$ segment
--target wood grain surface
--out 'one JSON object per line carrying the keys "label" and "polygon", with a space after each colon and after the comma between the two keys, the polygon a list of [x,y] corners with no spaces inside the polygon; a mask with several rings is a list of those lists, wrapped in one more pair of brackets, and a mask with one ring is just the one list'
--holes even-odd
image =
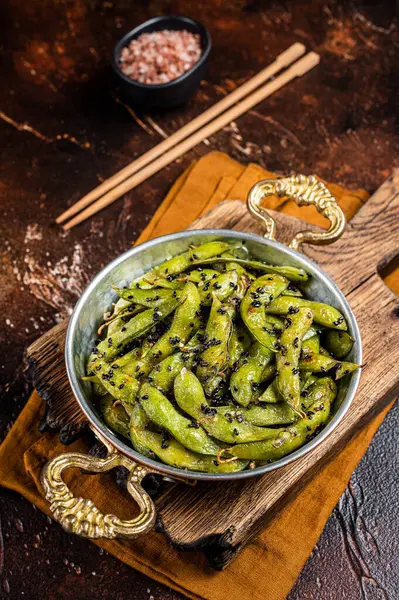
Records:
{"label": "wood grain surface", "polygon": [[[316,173],[325,179],[373,192],[399,163],[399,138],[397,130],[398,60],[399,31],[395,2],[316,0],[291,3],[252,1],[193,3],[186,0],[156,0],[141,2],[67,0],[62,2],[9,0],[3,8],[0,26],[2,33],[2,76],[0,173],[1,183],[1,290],[0,439],[4,438],[30,393],[22,357],[27,346],[68,314],[87,283],[101,267],[130,246],[142,230],[177,176],[195,159],[214,149],[225,151],[245,163],[253,161],[284,175],[291,172]],[[392,410],[340,501],[289,599],[345,600],[397,598],[399,571],[387,567],[399,561],[398,452],[399,408]],[[180,600],[181,596],[141,575],[77,538],[71,538],[18,495],[0,489],[0,595],[12,599],[90,598]],[[202,144],[86,224],[67,235],[53,227],[55,216],[87,191],[205,109],[256,72],[296,40],[322,55],[319,67]],[[214,42],[209,74],[195,98],[185,107],[163,114],[132,110],[109,75],[110,52],[118,38],[145,19],[173,11],[202,20],[210,30]]]}

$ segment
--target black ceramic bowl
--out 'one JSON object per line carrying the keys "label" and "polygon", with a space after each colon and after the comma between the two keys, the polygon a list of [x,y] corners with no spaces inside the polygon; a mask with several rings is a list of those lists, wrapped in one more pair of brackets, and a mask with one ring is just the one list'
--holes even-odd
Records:
{"label": "black ceramic bowl", "polygon": [[[142,105],[148,108],[171,108],[185,103],[196,91],[206,72],[209,53],[211,48],[211,40],[209,32],[201,23],[190,18],[179,16],[165,16],[151,19],[131,30],[117,43],[113,50],[112,63],[113,68],[119,78],[124,90],[137,105]],[[169,82],[161,84],[144,84],[131,79],[121,72],[119,59],[123,48],[128,45],[131,40],[137,38],[140,34],[162,30],[186,30],[192,33],[199,34],[202,52],[200,59],[186,72],[177,78]]]}

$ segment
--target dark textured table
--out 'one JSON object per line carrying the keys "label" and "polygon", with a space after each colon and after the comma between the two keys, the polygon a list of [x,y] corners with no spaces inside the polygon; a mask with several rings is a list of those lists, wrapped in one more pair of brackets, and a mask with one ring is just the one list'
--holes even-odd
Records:
{"label": "dark textured table", "polygon": [[[225,151],[244,163],[255,161],[278,173],[311,172],[350,187],[364,187],[372,193],[399,162],[398,115],[397,111],[399,34],[395,2],[253,2],[128,1],[38,0],[9,0],[2,14],[1,186],[1,338],[1,440],[5,436],[27,399],[30,389],[24,378],[23,353],[28,344],[69,312],[83,288],[100,267],[129,247],[150,218],[175,179],[190,162],[213,149]],[[289,598],[369,600],[396,599],[399,594],[399,557],[398,450],[399,410],[396,406],[388,416],[338,504]],[[182,597],[123,565],[86,541],[67,535],[20,496],[1,489],[0,598],[56,599],[127,598],[170,600]],[[293,83],[195,149],[88,222],[66,234],[52,224],[56,216],[72,202],[262,68],[294,41],[301,41],[321,54],[321,65],[305,77]],[[125,32],[148,17],[171,12],[202,19],[212,32],[213,48],[208,78],[188,106],[164,114],[133,111],[119,93],[109,72],[108,61],[113,44]]]}

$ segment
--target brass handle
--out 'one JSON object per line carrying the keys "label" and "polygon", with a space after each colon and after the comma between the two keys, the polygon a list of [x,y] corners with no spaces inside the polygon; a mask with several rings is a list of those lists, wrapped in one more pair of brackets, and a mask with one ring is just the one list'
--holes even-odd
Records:
{"label": "brass handle", "polygon": [[265,228],[264,237],[274,240],[276,232],[276,223],[267,210],[261,207],[261,203],[265,197],[272,195],[280,197],[288,197],[294,200],[298,206],[314,205],[319,213],[326,217],[330,222],[330,228],[325,231],[307,231],[299,232],[288,245],[297,251],[301,243],[311,243],[317,245],[330,244],[339,238],[344,231],[346,224],[345,216],[337,202],[325,185],[313,176],[296,175],[291,177],[278,179],[266,179],[255,184],[249,193],[247,203],[249,211]]}
{"label": "brass handle", "polygon": [[[105,538],[112,539],[118,537],[133,539],[147,532],[153,528],[156,514],[154,502],[140,484],[143,478],[151,471],[119,453],[95,430],[96,436],[103,442],[108,451],[107,457],[103,459],[76,452],[66,453],[52,459],[46,464],[41,473],[41,482],[55,520],[59,522],[65,530],[87,538]],[[75,497],[62,478],[62,474],[65,469],[73,467],[79,467],[94,473],[104,473],[118,466],[125,466],[129,471],[127,489],[140,507],[140,513],[136,518],[124,521],[112,514],[103,514],[90,499]]]}

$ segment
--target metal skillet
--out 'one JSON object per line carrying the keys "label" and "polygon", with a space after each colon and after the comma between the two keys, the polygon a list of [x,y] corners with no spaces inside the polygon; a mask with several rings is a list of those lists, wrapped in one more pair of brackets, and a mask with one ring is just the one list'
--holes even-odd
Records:
{"label": "metal skillet", "polygon": [[[342,312],[348,324],[348,329],[355,342],[348,360],[362,364],[362,347],[360,333],[353,313],[347,301],[332,279],[316,264],[297,250],[301,243],[330,244],[343,234],[345,226],[344,214],[324,184],[312,176],[297,175],[289,178],[264,180],[256,184],[249,193],[247,203],[249,211],[265,228],[264,236],[235,231],[214,229],[185,231],[156,238],[131,249],[114,260],[97,275],[83,293],[72,314],[67,332],[65,356],[68,376],[75,397],[86,416],[95,435],[107,447],[108,455],[103,459],[76,452],[62,454],[49,461],[42,470],[41,482],[54,517],[66,530],[87,538],[134,538],[151,530],[155,524],[156,510],[153,501],[141,485],[142,480],[149,472],[175,479],[213,481],[240,479],[259,476],[288,464],[311,451],[333,431],[350,407],[359,382],[360,372],[356,371],[342,380],[331,419],[322,431],[298,450],[274,462],[240,472],[213,474],[196,472],[175,468],[143,456],[129,446],[105,425],[97,411],[92,395],[91,385],[83,380],[88,356],[104,314],[117,298],[110,285],[123,286],[161,262],[186,250],[192,243],[197,245],[211,240],[244,241],[251,255],[272,264],[296,266],[305,270],[310,276],[306,292],[311,299],[333,305]],[[125,466],[129,472],[127,489],[139,505],[140,514],[132,520],[122,520],[112,514],[103,514],[90,500],[74,496],[62,479],[62,472],[67,468],[79,467],[93,473],[103,473],[117,466]],[[275,241],[275,221],[261,205],[262,200],[269,195],[292,198],[298,205],[314,205],[330,222],[330,229],[323,231],[306,231],[297,234],[288,246]]]}

